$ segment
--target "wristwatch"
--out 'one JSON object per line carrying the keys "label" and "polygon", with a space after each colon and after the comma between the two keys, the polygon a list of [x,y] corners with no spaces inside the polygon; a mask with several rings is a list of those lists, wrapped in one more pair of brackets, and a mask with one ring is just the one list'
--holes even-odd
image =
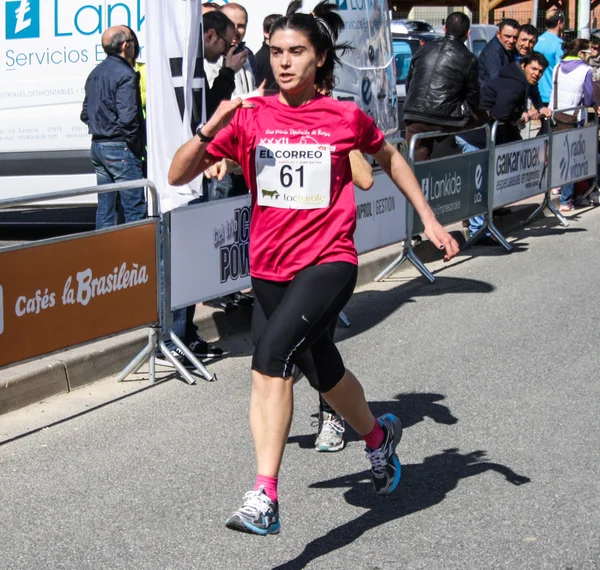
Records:
{"label": "wristwatch", "polygon": [[202,129],[205,125],[207,123],[201,123],[197,128],[195,133],[199,138],[202,142],[209,143],[215,138],[213,137],[209,137],[205,135],[202,133]]}

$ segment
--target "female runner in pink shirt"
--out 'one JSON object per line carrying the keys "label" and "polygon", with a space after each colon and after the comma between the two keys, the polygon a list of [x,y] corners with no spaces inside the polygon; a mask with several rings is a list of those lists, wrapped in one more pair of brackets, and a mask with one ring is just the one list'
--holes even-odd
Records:
{"label": "female runner in pink shirt", "polygon": [[254,490],[245,494],[243,506],[226,521],[228,528],[263,535],[280,532],[277,479],[292,419],[292,368],[298,355],[310,349],[319,380],[311,383],[365,441],[375,493],[388,494],[396,490],[402,470],[395,450],[403,432],[399,419],[390,413],[376,419],[369,409],[362,386],[345,365],[329,333],[330,325],[351,297],[356,281],[358,259],[352,236],[357,222],[349,154],[354,149],[372,155],[411,203],[423,221],[427,237],[450,259],[458,253],[458,244],[437,221],[407,163],[393,146],[387,143],[374,122],[353,103],[337,101],[317,93],[315,86],[329,92],[335,83],[334,68],[339,61],[336,52],[345,48],[335,44],[343,25],[336,6],[324,0],[309,14],[295,13],[302,2],[291,2],[287,15],[272,26],[270,37],[271,63],[281,93],[268,97],[223,102],[208,122],[197,129],[196,136],[177,151],[170,168],[169,182],[175,185],[187,183],[224,157],[239,163],[252,194],[252,215],[250,233],[250,269],[255,297],[268,320],[257,341],[252,360],[252,390],[250,404],[250,425],[257,461],[257,476]]}

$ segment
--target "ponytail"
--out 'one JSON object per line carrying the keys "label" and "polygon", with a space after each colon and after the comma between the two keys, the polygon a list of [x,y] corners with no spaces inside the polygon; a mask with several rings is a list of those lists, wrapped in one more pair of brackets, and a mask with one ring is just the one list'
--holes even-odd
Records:
{"label": "ponytail", "polygon": [[289,29],[301,32],[306,36],[318,55],[326,55],[325,63],[316,71],[315,86],[320,91],[330,93],[335,86],[336,80],[334,73],[335,66],[341,64],[337,51],[344,53],[347,49],[351,49],[349,44],[337,44],[338,37],[344,27],[344,22],[337,12],[338,7],[327,0],[322,0],[309,15],[298,12],[302,5],[302,0],[294,0],[289,4],[285,17],[281,18],[274,23],[270,31],[270,39],[276,31]]}

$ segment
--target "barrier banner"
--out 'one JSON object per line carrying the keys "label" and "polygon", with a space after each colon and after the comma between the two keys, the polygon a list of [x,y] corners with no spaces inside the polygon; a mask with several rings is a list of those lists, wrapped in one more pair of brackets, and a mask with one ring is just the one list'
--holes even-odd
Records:
{"label": "barrier banner", "polygon": [[357,250],[360,254],[402,241],[407,237],[406,222],[406,199],[385,173],[381,172],[374,176],[374,185],[369,191],[363,191],[355,187],[355,197],[357,213],[357,221],[354,239]]}
{"label": "barrier banner", "polygon": [[553,133],[551,169],[551,188],[560,187],[568,183],[595,177],[597,169],[597,142],[598,132],[597,125]]}
{"label": "barrier banner", "polygon": [[100,233],[6,248],[0,252],[0,366],[17,362],[157,322],[156,222],[146,222],[141,224]]}
{"label": "barrier banner", "polygon": [[249,194],[242,196],[184,207],[171,211],[171,306],[172,310],[245,289],[250,287],[249,258],[250,208],[251,199]]}
{"label": "barrier banner", "polygon": [[[413,170],[417,179],[420,183],[424,194],[439,222],[443,225],[448,225],[467,218],[487,212],[489,156],[489,150],[486,150],[415,163]],[[418,216],[415,213],[413,233],[422,232],[424,228]]]}
{"label": "barrier banner", "polygon": [[493,207],[501,207],[538,194],[546,192],[548,188],[548,172],[547,165],[549,137],[545,136],[499,146],[495,147],[493,165]]}

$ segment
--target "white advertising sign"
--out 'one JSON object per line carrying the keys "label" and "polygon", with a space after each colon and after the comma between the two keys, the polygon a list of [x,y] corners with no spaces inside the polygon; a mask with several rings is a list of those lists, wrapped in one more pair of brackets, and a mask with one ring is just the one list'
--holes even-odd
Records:
{"label": "white advertising sign", "polygon": [[549,140],[549,136],[532,138],[525,141],[497,146],[495,150],[492,175],[493,185],[493,207],[500,207],[547,191],[548,187],[547,159]]}
{"label": "white advertising sign", "polygon": [[559,187],[569,183],[595,177],[597,170],[597,144],[598,130],[595,126],[574,129],[553,134],[551,170],[551,187]]}
{"label": "white advertising sign", "polygon": [[[249,267],[250,195],[174,209],[171,213],[171,309],[175,309],[251,287]],[[355,190],[357,213],[357,223],[354,239],[359,254],[402,241],[406,238],[406,200],[384,172],[376,175],[373,188],[368,191]]]}
{"label": "white advertising sign", "polygon": [[363,253],[402,241],[407,238],[406,227],[406,199],[385,173],[381,172],[374,177],[374,185],[368,192],[355,188],[355,197],[357,212],[357,220],[354,238],[356,247],[359,254]]}
{"label": "white advertising sign", "polygon": [[124,24],[132,28],[140,40],[141,52],[140,60],[145,62],[145,10],[143,0],[8,0],[4,0],[0,10],[0,51],[0,152],[82,149],[89,148],[89,135],[79,119],[84,93],[85,80],[92,69],[105,58],[101,43],[101,34],[108,26]]}
{"label": "white advertising sign", "polygon": [[171,214],[171,306],[173,310],[199,302],[245,289],[250,287],[249,257],[250,207],[251,199],[248,195],[175,209]]}

